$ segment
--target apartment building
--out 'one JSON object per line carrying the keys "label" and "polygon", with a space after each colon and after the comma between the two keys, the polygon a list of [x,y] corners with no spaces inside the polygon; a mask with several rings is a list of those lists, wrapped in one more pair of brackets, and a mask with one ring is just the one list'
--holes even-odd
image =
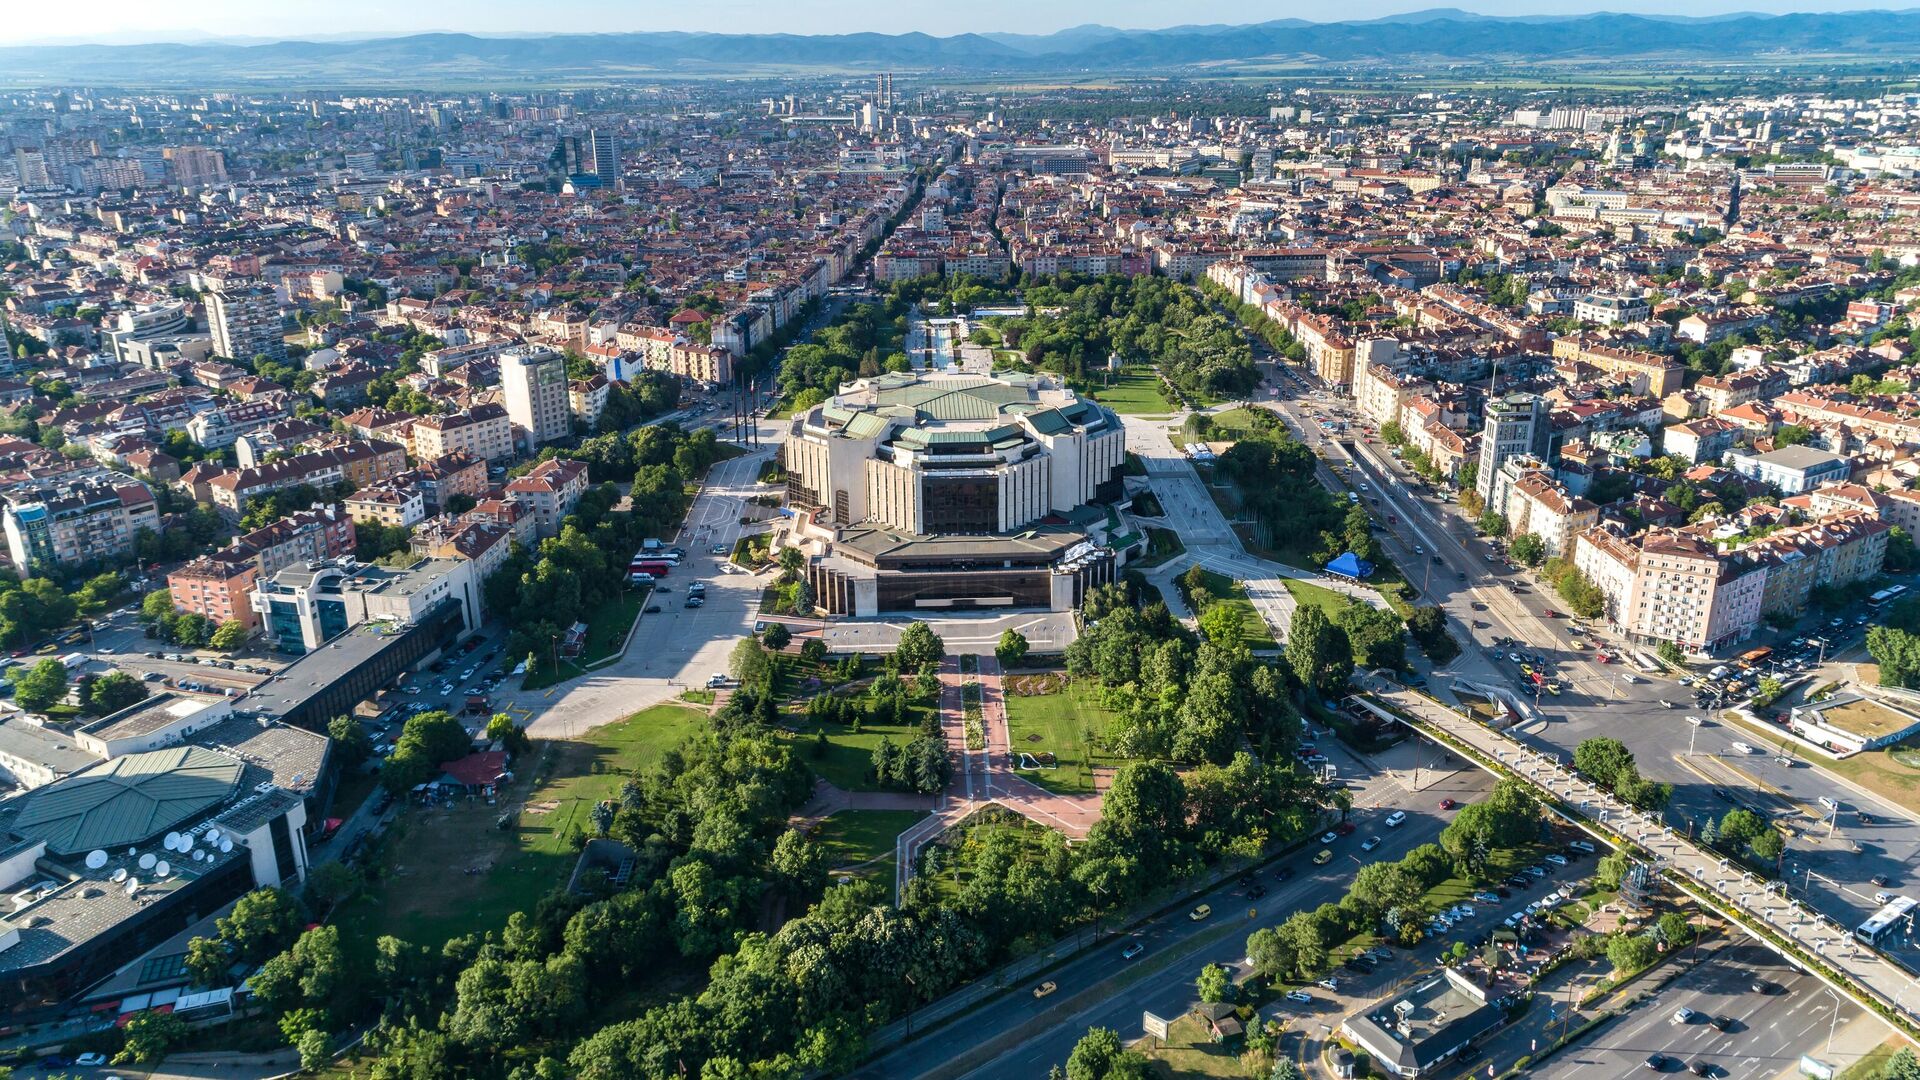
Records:
{"label": "apartment building", "polygon": [[568,384],[564,358],[559,352],[514,350],[500,356],[500,374],[506,412],[511,423],[522,432],[529,450],[565,437],[572,433],[572,420],[568,405]]}
{"label": "apartment building", "polygon": [[1682,529],[1656,528],[1632,538],[1622,537],[1603,525],[1578,533],[1573,548],[1574,564],[1605,596],[1605,618],[1615,630],[1643,644],[1669,640],[1689,652],[1708,652],[1747,639],[1762,616],[1768,570],[1766,562],[1740,553],[1725,553],[1697,527]]}
{"label": "apartment building", "polygon": [[286,357],[278,299],[273,289],[255,286],[210,291],[206,297],[207,316],[215,354],[226,358],[251,361],[254,357],[262,355],[278,360]]}
{"label": "apartment building", "polygon": [[1501,467],[1509,459],[1522,455],[1541,460],[1546,458],[1550,437],[1546,404],[1538,395],[1516,394],[1491,400],[1486,405],[1484,428],[1481,433],[1476,489],[1485,505],[1495,505],[1494,485],[1501,474]]}
{"label": "apartment building", "polygon": [[1846,457],[1808,446],[1789,446],[1763,454],[1755,454],[1745,451],[1732,455],[1728,462],[1739,475],[1768,484],[1789,495],[1805,492],[1831,481],[1844,481],[1851,475],[1851,461]]}
{"label": "apartment building", "polygon": [[141,480],[119,474],[96,474],[18,485],[0,494],[5,510],[0,512],[12,565],[22,577],[30,577],[41,568],[123,565],[133,551],[135,541],[142,530],[158,533],[161,526],[153,494]]}
{"label": "apartment building", "polygon": [[562,519],[570,513],[588,486],[586,464],[557,458],[541,462],[530,472],[509,482],[504,490],[508,499],[526,504],[533,514],[538,535],[543,538],[557,535]]}
{"label": "apartment building", "polygon": [[1546,471],[1526,472],[1507,489],[1507,497],[1500,511],[1508,520],[1510,537],[1531,534],[1539,538],[1550,555],[1556,557],[1566,552],[1574,536],[1598,523],[1599,508],[1588,500],[1571,494]]}
{"label": "apartment building", "polygon": [[1555,359],[1586,363],[1615,376],[1627,380],[1635,393],[1661,399],[1683,387],[1687,369],[1677,359],[1659,354],[1623,349],[1600,343],[1581,335],[1558,338],[1553,342],[1552,354]]}
{"label": "apartment building", "polygon": [[234,519],[244,513],[248,500],[305,484],[321,490],[343,482],[363,486],[389,479],[405,469],[405,450],[395,444],[349,441],[337,445],[250,467],[227,471],[206,480],[209,502]]}
{"label": "apartment building", "polygon": [[174,611],[184,614],[198,614],[217,623],[238,619],[250,632],[258,627],[258,620],[248,598],[261,572],[255,558],[244,557],[232,547],[217,554],[196,558],[168,575],[167,583]]}
{"label": "apartment building", "polygon": [[1855,510],[1831,515],[1820,520],[1778,530],[1740,548],[1742,554],[1765,563],[1767,570],[1762,613],[1797,615],[1805,610],[1812,588],[1843,585],[1876,577],[1883,569],[1887,535],[1892,526],[1870,512]]}
{"label": "apartment building", "polygon": [[355,523],[374,523],[389,527],[409,527],[423,520],[427,515],[424,493],[412,485],[394,481],[363,488],[355,492],[344,501],[349,516]]}
{"label": "apartment building", "polygon": [[502,461],[514,456],[512,423],[505,406],[489,402],[476,405],[464,411],[424,417],[415,420],[409,430],[410,448],[415,459],[422,462],[438,460],[453,454],[465,454],[483,461]]}

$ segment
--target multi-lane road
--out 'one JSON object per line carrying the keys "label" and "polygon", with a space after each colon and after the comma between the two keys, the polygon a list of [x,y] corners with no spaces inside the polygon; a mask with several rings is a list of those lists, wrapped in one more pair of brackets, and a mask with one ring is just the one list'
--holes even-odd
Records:
{"label": "multi-lane road", "polygon": [[[1540,698],[1537,721],[1521,725],[1513,734],[1539,749],[1568,757],[1580,741],[1600,734],[1619,738],[1633,750],[1644,775],[1675,786],[1666,818],[1682,831],[1724,814],[1731,804],[1718,792],[1726,792],[1755,807],[1796,816],[1809,827],[1823,814],[1821,799],[1872,812],[1874,824],[1862,825],[1852,813],[1842,815],[1831,839],[1824,826],[1805,830],[1790,844],[1786,866],[1792,886],[1819,910],[1853,926],[1879,907],[1869,878],[1884,875],[1894,891],[1920,889],[1920,827],[1907,812],[1802,759],[1782,765],[1770,754],[1746,754],[1733,748],[1734,741],[1759,742],[1753,732],[1692,706],[1688,690],[1664,678],[1622,679],[1626,664],[1603,665],[1569,646],[1568,621],[1543,615],[1560,601],[1488,557],[1493,551],[1459,515],[1434,498],[1415,495],[1382,451],[1363,441],[1350,454],[1301,407],[1314,390],[1291,370],[1277,377],[1281,395],[1258,403],[1279,413],[1327,460],[1344,465],[1347,477],[1323,470],[1327,482],[1338,488],[1366,483],[1369,506],[1384,526],[1383,542],[1414,583],[1423,587],[1423,602],[1444,606],[1468,649],[1436,677],[1518,687],[1518,671],[1491,642],[1496,635],[1526,641],[1525,651],[1544,653],[1569,685],[1566,694]],[[1905,943],[1888,941],[1884,946],[1920,959]],[[1524,592],[1509,591],[1508,581],[1520,582]],[[1706,721],[1696,731],[1688,716]]]}
{"label": "multi-lane road", "polygon": [[[1435,838],[1452,815],[1437,808],[1444,798],[1463,803],[1480,798],[1491,786],[1490,778],[1471,766],[1434,769],[1425,746],[1409,742],[1376,758],[1382,772],[1337,748],[1330,752],[1353,788],[1355,832],[1332,845],[1337,858],[1322,868],[1310,863],[1316,843],[1279,860],[1293,875],[1280,883],[1269,866],[1255,876],[1269,892],[1257,899],[1235,881],[1192,900],[1212,906],[1211,917],[1197,922],[1189,918],[1190,903],[1117,936],[1042,976],[1060,986],[1053,996],[1038,1001],[1019,986],[956,1020],[879,1057],[853,1075],[868,1080],[946,1080],[1044,1076],[1050,1065],[1063,1062],[1089,1026],[1113,1027],[1128,1042],[1141,1036],[1143,1010],[1171,1019],[1186,1013],[1197,1000],[1193,981],[1205,963],[1238,964],[1244,959],[1246,936],[1259,927],[1276,925],[1294,913],[1340,899],[1360,861],[1390,861]],[[1407,810],[1408,821],[1396,830],[1384,827],[1384,818],[1395,808]],[[1132,961],[1122,960],[1121,949],[1134,940],[1146,945],[1145,953]],[[1358,846],[1369,833],[1382,837],[1381,847],[1363,856]],[[1418,792],[1410,790],[1416,765],[1421,766]]]}

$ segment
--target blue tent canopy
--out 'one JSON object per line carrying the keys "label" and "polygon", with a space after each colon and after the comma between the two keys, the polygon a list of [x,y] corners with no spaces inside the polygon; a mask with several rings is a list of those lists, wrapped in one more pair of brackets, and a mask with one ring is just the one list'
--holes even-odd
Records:
{"label": "blue tent canopy", "polygon": [[1350,551],[1333,558],[1324,568],[1328,573],[1353,579],[1363,579],[1370,576],[1374,571],[1374,566]]}

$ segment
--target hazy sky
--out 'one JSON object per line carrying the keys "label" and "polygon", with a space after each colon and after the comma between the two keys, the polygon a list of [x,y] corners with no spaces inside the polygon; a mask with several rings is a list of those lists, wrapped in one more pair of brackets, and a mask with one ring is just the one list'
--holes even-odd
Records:
{"label": "hazy sky", "polygon": [[973,30],[1043,33],[1090,22],[1126,27],[1160,27],[1181,23],[1242,23],[1281,18],[1364,18],[1449,5],[1490,15],[1568,13],[1601,10],[1700,15],[1740,11],[1856,10],[1874,5],[1858,0],[1507,0],[1446,5],[1444,0],[1352,0],[1337,7],[1299,2],[1253,6],[1237,0],[976,0],[891,0],[887,3],[805,0],[472,0],[457,4],[404,4],[386,0],[91,0],[75,6],[17,0],[0,23],[0,42],[67,42],[185,41],[232,36],[280,38],[352,34],[394,34],[441,30],[498,33],[664,30],[810,33],[919,31],[944,35]]}

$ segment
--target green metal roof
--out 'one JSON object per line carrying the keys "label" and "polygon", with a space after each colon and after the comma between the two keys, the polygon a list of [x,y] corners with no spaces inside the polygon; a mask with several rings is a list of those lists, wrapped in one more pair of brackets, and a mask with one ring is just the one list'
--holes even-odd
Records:
{"label": "green metal roof", "polygon": [[1072,425],[1058,408],[1049,408],[1030,413],[1026,419],[1038,433],[1051,436],[1059,435],[1072,430]]}
{"label": "green metal roof", "polygon": [[245,765],[233,757],[204,747],[182,746],[120,757],[26,794],[12,830],[28,839],[42,839],[53,854],[72,855],[95,849],[112,849],[142,843],[231,799],[238,791]]}

